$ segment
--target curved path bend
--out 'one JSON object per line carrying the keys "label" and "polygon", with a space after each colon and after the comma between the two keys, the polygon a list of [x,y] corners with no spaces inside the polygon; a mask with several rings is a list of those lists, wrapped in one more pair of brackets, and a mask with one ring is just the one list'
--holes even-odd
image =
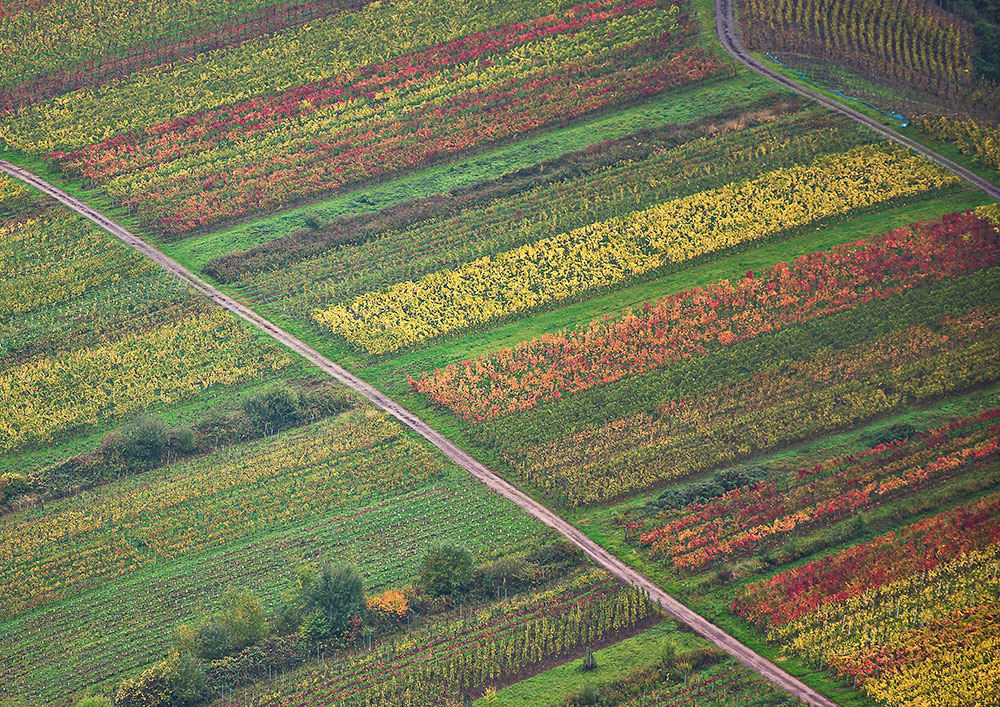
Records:
{"label": "curved path bend", "polygon": [[756,73],[767,78],[804,97],[814,100],[829,109],[863,124],[885,137],[920,154],[986,193],[994,199],[1000,201],[1000,187],[990,182],[960,165],[915,141],[888,128],[878,121],[794,81],[765,65],[746,50],[736,32],[733,11],[733,0],[715,0],[716,31],[725,50],[735,59]]}
{"label": "curved path bend", "polygon": [[508,499],[576,545],[592,560],[621,581],[643,588],[665,613],[686,625],[752,670],[806,703],[819,707],[836,707],[835,703],[790,675],[684,605],[662,590],[653,582],[620,560],[549,509],[490,470],[421,419],[381,392],[264,318],[245,305],[222,292],[87,204],[55,187],[32,173],[0,159],[0,170],[40,190],[94,223],[159,265],[196,291],[266,333],[280,343],[304,357],[331,376],[427,439],[451,460],[500,495]]}

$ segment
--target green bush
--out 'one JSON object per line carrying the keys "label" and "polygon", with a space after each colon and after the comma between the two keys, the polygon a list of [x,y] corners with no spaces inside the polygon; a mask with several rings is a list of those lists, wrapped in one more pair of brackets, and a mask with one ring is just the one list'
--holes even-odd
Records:
{"label": "green bush", "polygon": [[25,492],[30,488],[30,484],[25,476],[19,473],[7,472],[0,475],[0,503],[4,502],[8,499]]}
{"label": "green bush", "polygon": [[196,450],[195,436],[193,430],[187,426],[180,426],[170,430],[168,437],[168,445],[170,449],[181,454],[190,454]]}
{"label": "green bush", "polygon": [[528,555],[527,561],[537,566],[567,565],[574,566],[580,563],[584,557],[582,551],[571,543],[561,538],[557,538],[552,542],[539,546]]}
{"label": "green bush", "polygon": [[259,597],[247,591],[241,591],[230,588],[224,595],[220,609],[192,624],[183,624],[176,629],[174,637],[175,648],[180,654],[190,653],[207,660],[215,660],[235,653],[261,640],[269,631],[264,607]]}
{"label": "green bush", "polygon": [[144,414],[135,418],[121,430],[120,453],[124,461],[129,467],[134,468],[153,465],[163,457],[168,447],[168,434],[166,424],[160,419],[152,415]]}
{"label": "green bush", "polygon": [[102,696],[92,696],[88,697],[84,697],[76,703],[76,707],[113,707],[113,704],[111,700]]}
{"label": "green bush", "polygon": [[134,678],[123,680],[115,695],[115,707],[181,707],[197,703],[206,697],[208,689],[204,673],[198,659],[190,653],[181,653],[175,650],[164,660],[151,666]]}
{"label": "green bush", "polygon": [[724,494],[729,491],[763,481],[767,478],[768,470],[764,465],[744,466],[716,471],[710,478],[699,481],[680,485],[666,489],[654,500],[649,503],[647,510],[649,514],[654,515],[662,510],[678,508]]}
{"label": "green bush", "polygon": [[471,584],[473,569],[473,560],[469,551],[453,543],[442,541],[431,546],[425,554],[421,564],[420,573],[421,584],[427,593],[432,596],[450,595],[456,597]]}
{"label": "green bush", "polygon": [[304,565],[296,570],[296,590],[289,594],[278,611],[278,623],[281,630],[288,631],[297,628],[301,636],[314,641],[336,641],[342,643],[352,643],[357,622],[365,616],[367,612],[363,581],[356,568],[345,564],[327,564],[322,566]]}
{"label": "green bush", "polygon": [[492,562],[479,566],[475,570],[477,584],[487,591],[494,591],[499,588],[515,589],[527,585],[539,577],[540,573],[538,568],[530,564],[522,557],[514,555],[505,555]]}
{"label": "green bush", "polygon": [[282,430],[293,426],[299,422],[302,416],[301,396],[298,391],[282,385],[276,384],[269,387],[244,399],[242,409],[252,426],[265,432]]}
{"label": "green bush", "polygon": [[357,400],[353,393],[345,388],[333,385],[324,385],[301,396],[301,403],[311,414],[321,417],[336,415],[355,407]]}
{"label": "green bush", "polygon": [[904,422],[897,422],[885,428],[860,435],[861,442],[869,447],[875,447],[879,445],[908,439],[917,432],[917,427],[910,423]]}

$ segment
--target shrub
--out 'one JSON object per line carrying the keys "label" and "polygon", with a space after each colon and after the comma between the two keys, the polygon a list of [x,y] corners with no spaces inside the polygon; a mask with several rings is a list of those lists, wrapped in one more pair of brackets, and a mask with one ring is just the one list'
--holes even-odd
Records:
{"label": "shrub", "polygon": [[301,397],[298,391],[285,386],[276,384],[271,386],[244,399],[242,406],[243,411],[252,425],[258,429],[274,431],[288,428],[298,423],[302,416]]}
{"label": "shrub", "polygon": [[132,468],[152,465],[159,461],[166,452],[168,444],[168,434],[166,425],[162,420],[154,416],[144,414],[135,418],[122,429],[120,453],[126,464]]}
{"label": "shrub", "polygon": [[580,562],[582,558],[582,550],[560,537],[552,542],[541,546],[528,555],[527,561],[537,566],[547,566],[566,563],[574,565]]}
{"label": "shrub", "polygon": [[720,495],[737,488],[763,481],[767,478],[768,470],[765,465],[743,466],[720,470],[707,479],[673,487],[665,490],[655,500],[650,502],[647,511],[652,515],[662,510],[679,508]]}
{"label": "shrub", "polygon": [[394,627],[407,617],[409,610],[408,600],[402,591],[391,589],[378,595],[370,596],[366,599],[367,609],[375,624],[380,627]]}
{"label": "shrub", "polygon": [[84,697],[76,703],[76,707],[113,707],[113,704],[111,700],[102,696],[92,696],[88,697]]}
{"label": "shrub", "polygon": [[362,578],[354,566],[343,564],[327,564],[320,567],[305,565],[296,570],[297,589],[286,597],[285,605],[279,612],[279,621],[285,630],[295,625],[303,637],[316,641],[337,640],[342,643],[351,643],[360,627],[360,618],[365,616],[367,611]]}
{"label": "shrub", "polygon": [[580,668],[585,672],[590,672],[596,670],[598,666],[595,656],[591,648],[588,647]]}
{"label": "shrub", "polygon": [[494,561],[477,567],[475,572],[478,584],[486,591],[493,591],[499,588],[506,588],[514,589],[529,583],[537,578],[539,574],[538,568],[531,565],[522,557],[511,555],[501,557]]}
{"label": "shrub", "polygon": [[307,410],[317,416],[332,416],[348,410],[354,407],[357,401],[352,392],[339,386],[325,385],[302,396],[301,404],[309,409]]}
{"label": "shrub", "polygon": [[12,498],[17,495],[26,492],[30,487],[28,480],[23,474],[9,472],[0,474],[0,503],[5,502],[8,498]]}
{"label": "shrub", "polygon": [[420,571],[420,581],[425,590],[432,596],[440,596],[449,595],[455,597],[468,587],[472,580],[473,560],[469,551],[453,543],[443,541],[433,544],[427,551],[422,561]]}
{"label": "shrub", "polygon": [[564,698],[563,704],[567,707],[582,707],[596,705],[600,704],[600,696],[596,688],[592,684],[587,683],[579,694]]}
{"label": "shrub", "polygon": [[115,707],[177,707],[193,704],[203,699],[207,692],[207,683],[200,664],[195,656],[190,653],[181,653],[175,650],[164,660],[151,666],[135,677],[123,680],[115,695]]}
{"label": "shrub", "polygon": [[170,449],[181,454],[189,454],[195,451],[196,447],[194,432],[189,426],[180,426],[170,430],[168,436],[168,445]]}
{"label": "shrub", "polygon": [[176,650],[180,653],[190,653],[208,660],[215,660],[232,654],[261,640],[269,631],[262,602],[256,595],[246,591],[240,591],[230,588],[222,600],[222,608],[192,625],[181,625],[175,632],[174,641]]}
{"label": "shrub", "polygon": [[910,423],[905,422],[893,423],[888,427],[861,435],[860,440],[869,447],[875,447],[879,445],[908,439],[917,432],[917,427]]}

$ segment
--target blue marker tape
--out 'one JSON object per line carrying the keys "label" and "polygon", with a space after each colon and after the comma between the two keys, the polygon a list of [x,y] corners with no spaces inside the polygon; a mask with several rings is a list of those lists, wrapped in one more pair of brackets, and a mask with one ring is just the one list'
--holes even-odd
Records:
{"label": "blue marker tape", "polygon": [[[802,81],[809,83],[822,89],[827,90],[847,100],[857,102],[867,106],[895,120],[900,121],[900,128],[904,128],[908,127],[909,123],[906,117],[901,114],[886,111],[871,103],[863,100],[846,95],[839,90],[830,89],[819,84],[813,81],[808,78],[805,71],[800,71],[799,76]],[[769,52],[765,52],[766,56],[776,63],[792,71],[793,69],[776,58]]]}

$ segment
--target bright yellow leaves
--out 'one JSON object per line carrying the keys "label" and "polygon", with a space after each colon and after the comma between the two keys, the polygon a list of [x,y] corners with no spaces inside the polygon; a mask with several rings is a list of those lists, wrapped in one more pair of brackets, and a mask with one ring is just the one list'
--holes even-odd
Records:
{"label": "bright yellow leaves", "polygon": [[166,324],[150,331],[131,334],[111,343],[57,354],[29,361],[0,373],[0,408],[6,412],[0,420],[0,451],[7,452],[32,444],[50,442],[59,431],[84,424],[96,424],[101,417],[122,417],[150,405],[169,404],[194,397],[210,386],[227,385],[254,379],[263,371],[279,369],[291,363],[290,355],[272,350],[261,350],[257,337],[221,309]]}
{"label": "bright yellow leaves", "polygon": [[763,238],[827,217],[958,182],[957,178],[925,160],[893,146],[862,146],[841,154],[825,156],[808,165],[775,170],[754,179],[680,198],[622,218],[615,218],[542,239],[498,255],[484,257],[452,270],[444,270],[382,290],[361,295],[348,303],[314,311],[313,320],[368,353],[386,354],[439,336],[589,292],[619,285],[667,265]]}

